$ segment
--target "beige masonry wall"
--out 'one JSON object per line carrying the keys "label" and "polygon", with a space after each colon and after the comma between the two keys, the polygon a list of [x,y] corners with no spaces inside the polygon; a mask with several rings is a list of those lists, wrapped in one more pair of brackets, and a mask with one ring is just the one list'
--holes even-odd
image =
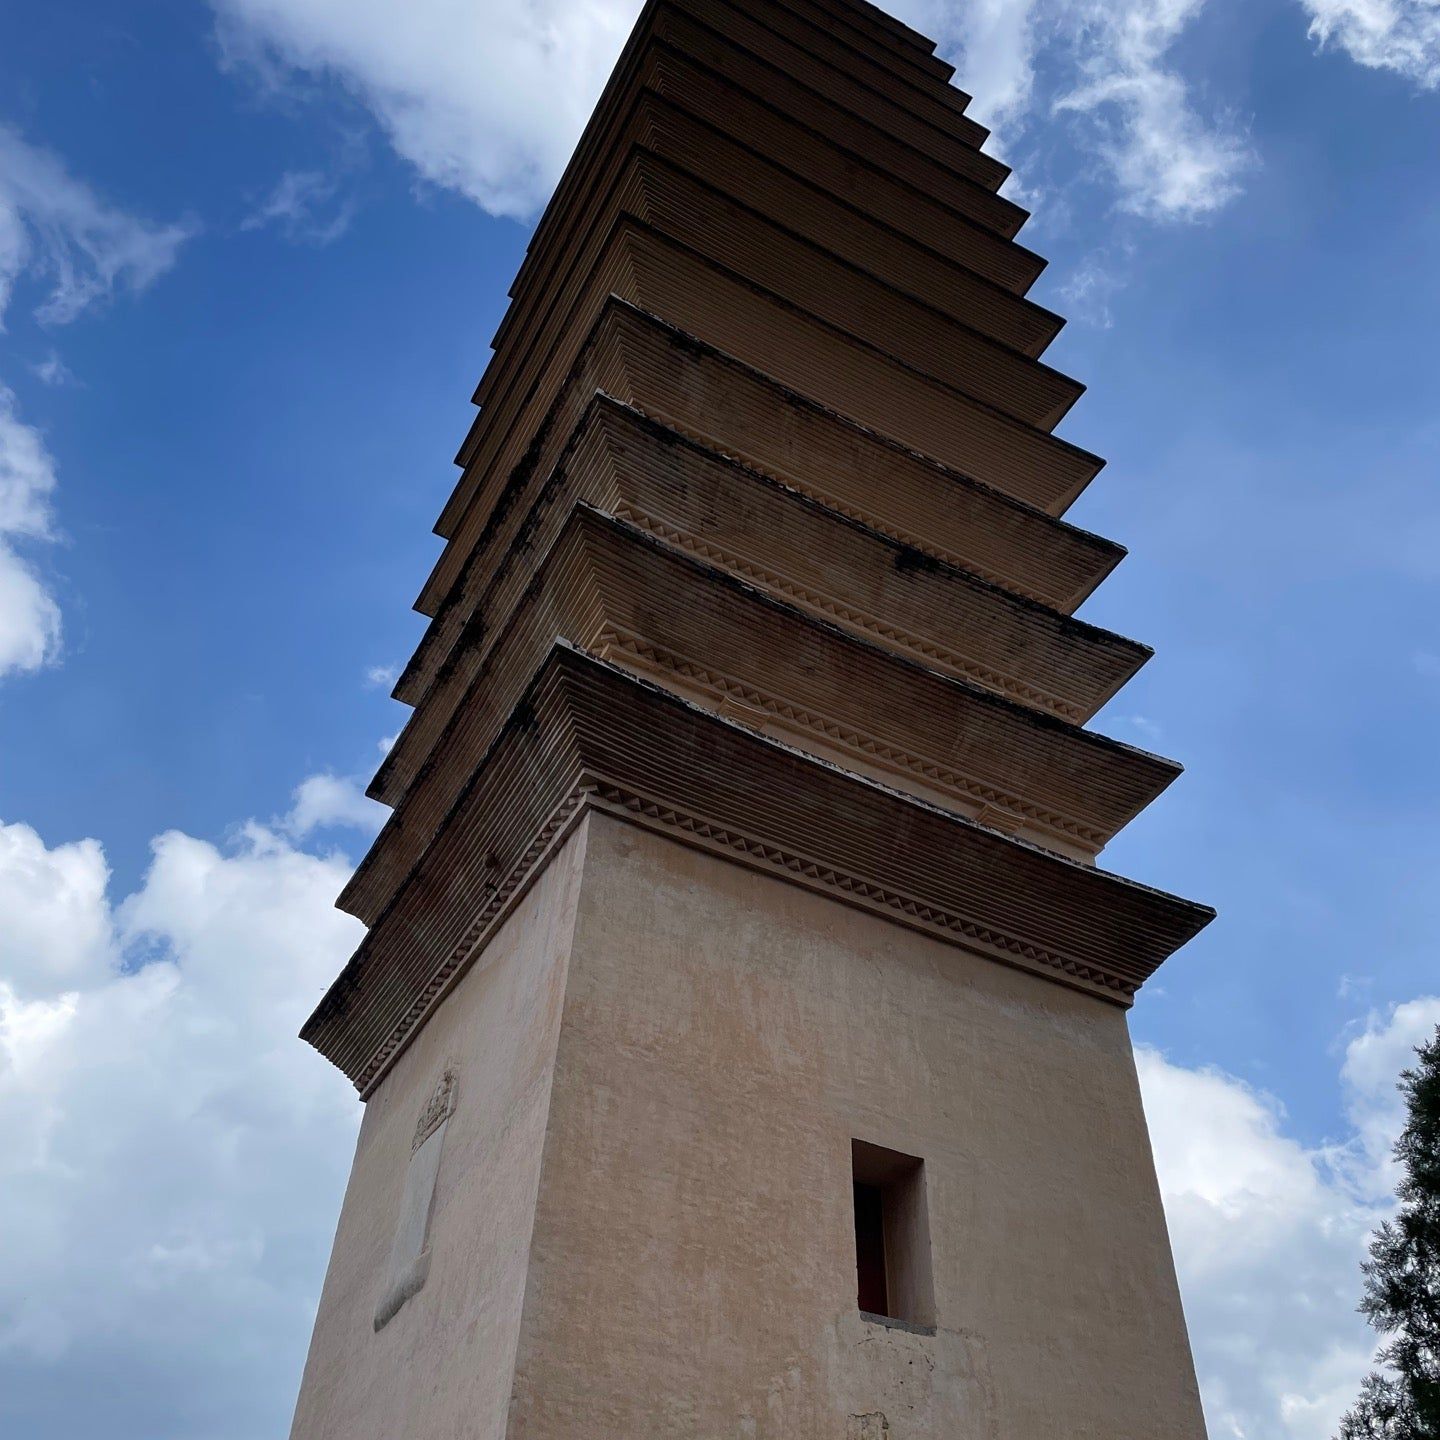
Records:
{"label": "beige masonry wall", "polygon": [[[492,942],[481,966],[469,972],[399,1060],[367,1105],[293,1424],[292,1440],[498,1440],[505,1429],[554,1057],[585,846],[583,826],[570,839]],[[424,1284],[377,1333],[374,1316],[383,1292],[418,1120],[447,1069],[455,1075],[455,1104],[444,1136],[429,1228],[430,1266]]]}
{"label": "beige masonry wall", "polygon": [[[591,817],[556,1066],[508,1435],[513,1440],[721,1440],[1054,1440],[1197,1440],[1205,1435],[1123,1011],[606,817]],[[938,1327],[932,1336],[864,1321],[855,1307],[850,1140],[858,1137],[925,1159]]]}
{"label": "beige masonry wall", "polygon": [[[292,1440],[1047,1440],[1203,1440],[1204,1430],[1122,1010],[599,814],[585,821],[369,1101],[296,1413]],[[924,1158],[937,1325],[929,1335],[864,1320],[856,1310],[850,1148],[854,1137]],[[438,1170],[425,1285],[375,1332],[417,1121],[447,1068],[458,1092]]]}

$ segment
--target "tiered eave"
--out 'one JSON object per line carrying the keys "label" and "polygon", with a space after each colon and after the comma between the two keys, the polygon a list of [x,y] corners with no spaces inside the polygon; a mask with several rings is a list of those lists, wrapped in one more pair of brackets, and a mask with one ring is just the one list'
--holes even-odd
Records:
{"label": "tiered eave", "polygon": [[1124,552],[1060,518],[1103,463],[1052,432],[1084,388],[1040,359],[1063,322],[1025,296],[1044,263],[1015,240],[1026,212],[997,193],[1006,176],[928,41],[858,0],[650,0],[533,239],[475,398],[482,408],[458,455],[462,475],[436,526],[447,543],[416,605],[431,621],[395,692],[416,709],[370,788],[394,813],[340,899],[371,931],[304,1031],[368,1093],[578,821],[596,809],[1120,1005],[1211,913],[1098,869],[1094,857],[1178,772],[1177,766],[1084,728],[1150,652],[1072,615]]}

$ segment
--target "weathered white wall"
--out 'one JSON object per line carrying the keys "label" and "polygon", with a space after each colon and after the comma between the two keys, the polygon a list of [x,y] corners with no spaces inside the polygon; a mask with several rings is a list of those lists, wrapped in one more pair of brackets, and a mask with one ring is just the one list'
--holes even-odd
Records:
{"label": "weathered white wall", "polygon": [[[491,1440],[504,1435],[554,1056],[584,850],[584,828],[575,833],[496,936],[483,959],[459,984],[368,1101],[292,1430],[294,1440]],[[457,1075],[456,1105],[446,1127],[429,1230],[430,1267],[424,1284],[377,1333],[375,1309],[389,1278],[389,1263],[417,1121],[447,1066]]]}

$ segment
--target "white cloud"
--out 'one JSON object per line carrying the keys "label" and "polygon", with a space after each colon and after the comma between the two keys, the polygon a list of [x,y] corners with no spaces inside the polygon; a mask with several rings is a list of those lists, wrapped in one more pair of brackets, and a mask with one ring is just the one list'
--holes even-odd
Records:
{"label": "white cloud", "polygon": [[[212,0],[226,57],[277,86],[296,76],[336,79],[372,113],[397,151],[429,181],[453,189],[495,214],[527,218],[542,205],[566,161],[640,6],[633,0],[534,0],[523,7],[500,0],[414,0],[403,8],[385,0]],[[1080,119],[1115,177],[1123,207],[1153,219],[1195,219],[1219,209],[1239,191],[1239,178],[1253,160],[1248,144],[1231,124],[1199,114],[1186,81],[1168,63],[1169,52],[1206,0],[973,0],[895,0],[894,11],[933,37],[958,65],[958,81],[975,95],[974,114],[997,130],[1003,148],[1036,112]],[[1044,97],[1038,94],[1037,74],[1047,74]]]}
{"label": "white cloud", "polygon": [[1202,117],[1192,103],[1187,82],[1165,63],[1171,48],[1203,8],[1206,0],[1127,0],[1124,4],[1086,3],[1078,15],[1079,82],[1054,102],[1056,112],[1087,115],[1097,124],[1099,149],[1119,187],[1122,207],[1150,219],[1195,220],[1217,211],[1240,192],[1240,177],[1255,161],[1246,137],[1227,122]]}
{"label": "white cloud", "polygon": [[1376,1338],[1356,1312],[1361,1290],[1360,1266],[1371,1229],[1392,1207],[1389,1153],[1404,1117],[1395,1082],[1417,1045],[1440,1023],[1440,998],[1422,998],[1372,1018],[1346,1049],[1341,1073],[1350,1131],[1345,1143],[1308,1148],[1287,1133],[1286,1114],[1274,1099],[1217,1070],[1180,1068],[1144,1047],[1137,1056],[1155,1153],[1212,1439],[1328,1440],[1370,1364]]}
{"label": "white cloud", "polygon": [[[1170,59],[1175,44],[1206,8],[1205,0],[896,0],[894,11],[937,40],[957,66],[957,82],[976,97],[970,113],[996,130],[999,145],[1006,150],[1038,115],[1084,117],[1094,126],[1089,136],[1117,183],[1123,208],[1152,220],[1196,220],[1214,214],[1238,195],[1257,158],[1242,127],[1224,114],[1207,116],[1196,106],[1192,86]],[[1310,18],[1309,35],[1322,47],[1338,47],[1364,67],[1393,71],[1425,89],[1440,89],[1440,4],[1435,0],[1301,0]]]}
{"label": "white cloud", "polygon": [[20,422],[15,412],[15,397],[9,389],[0,385],[0,535],[50,538],[52,519],[49,501],[56,484],[55,467],[38,431]]}
{"label": "white cloud", "polygon": [[[461,193],[495,214],[528,218],[542,205],[562,169],[640,6],[633,0],[417,0],[400,7],[387,0],[212,0],[227,57],[277,85],[296,75],[335,78],[372,113],[396,149],[426,179]],[[1206,8],[1203,0],[890,0],[894,12],[934,38],[957,66],[957,82],[975,96],[972,114],[996,130],[999,147],[1008,151],[1038,116],[1083,122],[1079,141],[1099,154],[1116,184],[1122,208],[1155,221],[1194,221],[1214,214],[1236,197],[1257,159],[1243,128],[1225,113],[1205,114],[1171,56],[1175,45]],[[1360,64],[1393,70],[1428,88],[1440,87],[1440,10],[1434,0],[1303,0],[1317,42],[1340,47]],[[280,188],[324,184],[329,183],[308,173],[285,177]],[[277,191],[278,217],[297,197]],[[0,224],[0,274],[7,240]]]}
{"label": "white cloud", "polygon": [[121,287],[142,291],[172,265],[180,245],[197,231],[191,222],[155,226],[109,205],[86,184],[70,175],[57,155],[28,143],[11,127],[0,125],[0,325],[21,275],[30,271],[49,288],[35,314],[44,322],[64,324]]}
{"label": "white cloud", "polygon": [[[45,323],[66,323],[119,288],[144,289],[171,265],[181,244],[195,232],[192,224],[152,225],[106,204],[89,186],[71,176],[58,156],[25,142],[14,129],[0,124],[0,328],[21,277],[34,277],[46,292],[35,313]],[[16,671],[34,671],[59,656],[62,617],[53,596],[18,543],[54,540],[51,500],[56,482],[55,465],[38,430],[18,419],[14,394],[0,383],[0,677]],[[32,369],[46,384],[61,384],[71,377],[54,354]]]}
{"label": "white cloud", "polygon": [[1153,719],[1142,714],[1119,715],[1114,718],[1119,723],[1131,727],[1140,735],[1147,744],[1158,744],[1163,741],[1164,733],[1163,727]]}
{"label": "white cloud", "polygon": [[220,18],[221,39],[230,62],[247,64],[266,77],[296,73],[336,79],[372,112],[395,148],[426,180],[457,191],[495,214],[526,218],[540,207],[558,178],[640,7],[631,0],[431,0],[412,0],[402,7],[389,0],[211,0]]}
{"label": "white cloud", "polygon": [[21,998],[50,997],[103,976],[114,962],[111,919],[106,902],[109,871],[99,844],[90,839],[47,849],[35,831],[24,825],[0,823],[0,914],[6,918],[0,929],[0,976]]}
{"label": "white cloud", "polygon": [[1337,45],[1362,67],[1391,70],[1426,89],[1440,88],[1440,7],[1432,0],[1302,0],[1311,18],[1309,33],[1321,46]]}
{"label": "white cloud", "polygon": [[293,792],[291,810],[279,823],[284,832],[295,839],[304,839],[317,830],[344,827],[370,832],[377,830],[385,818],[386,807],[368,798],[353,779],[322,772],[306,778]]}
{"label": "white cloud", "polygon": [[970,5],[951,0],[901,0],[896,12],[940,41],[940,48],[957,66],[957,82],[976,97],[970,111],[996,131],[999,147],[1009,153],[1038,118],[1073,122],[1077,143],[1098,153],[1117,185],[1121,208],[1150,219],[1192,221],[1214,213],[1240,193],[1242,177],[1255,161],[1245,136],[1224,117],[1205,116],[1196,106],[1189,81],[1172,65],[1171,50],[1204,8],[1207,0],[980,0]]}
{"label": "white cloud", "polygon": [[392,665],[376,665],[368,668],[365,674],[365,683],[368,688],[380,688],[389,689],[394,687],[399,674],[399,667]]}
{"label": "white cloud", "polygon": [[348,197],[337,199],[340,188],[339,180],[316,171],[286,171],[268,196],[241,223],[241,230],[256,230],[273,226],[292,241],[323,247],[340,238],[348,228],[355,213],[354,201]]}
{"label": "white cloud", "polygon": [[956,84],[974,97],[968,112],[1002,135],[1025,118],[1034,94],[1036,56],[1042,44],[1042,31],[1054,24],[1056,0],[978,0],[960,5],[951,0],[910,0],[894,7],[896,13],[937,41],[937,49],[950,55],[957,67]]}
{"label": "white cloud", "polygon": [[32,373],[45,384],[51,386],[63,386],[77,383],[75,377],[56,352],[51,351],[44,360],[33,364],[29,367]]}
{"label": "white cloud", "polygon": [[1338,983],[1336,993],[1338,999],[1347,1000],[1369,994],[1374,988],[1375,976],[1347,973],[1342,974]]}
{"label": "white cloud", "polygon": [[0,541],[0,678],[10,671],[35,671],[58,655],[61,633],[61,619],[58,606],[33,569],[11,549]]}
{"label": "white cloud", "polygon": [[1274,1101],[1221,1072],[1173,1067],[1153,1052],[1142,1050],[1138,1058],[1156,1158],[1212,1440],[1240,1440],[1247,1436],[1321,1440],[1355,1392],[1373,1347],[1363,1322],[1355,1313],[1365,1239],[1376,1218],[1331,1169],[1324,1154],[1308,1150],[1284,1132],[1284,1116]]}
{"label": "white cloud", "polygon": [[105,860],[94,840],[47,850],[23,825],[0,828],[0,911],[25,923],[0,949],[0,1298],[0,1409],[14,1434],[208,1435],[222,1440],[285,1432],[354,1133],[357,1105],[343,1078],[295,1037],[299,1025],[360,936],[361,926],[332,907],[349,868],[342,858],[306,855],[272,832],[251,824],[227,851],[174,831],[158,837],[143,885],[112,911],[105,900]]}
{"label": "white cloud", "polygon": [[[1096,252],[1085,257],[1060,287],[1060,294],[1066,303],[1072,318],[1104,330],[1113,326],[1112,302],[1126,284],[1126,275],[1133,257],[1128,248],[1120,247],[1118,253]],[[1144,730],[1151,723],[1142,717],[1124,717]]]}
{"label": "white cloud", "polygon": [[1403,1098],[1396,1087],[1400,1071],[1413,1065],[1415,1048],[1434,1033],[1440,1022],[1440,997],[1421,997],[1396,1007],[1383,1022],[1373,1015],[1363,1031],[1347,1045],[1342,1075],[1350,1096],[1350,1115],[1365,1166],[1383,1192],[1391,1189],[1395,1177],[1390,1152],[1405,1118]]}
{"label": "white cloud", "polygon": [[0,384],[0,678],[12,671],[34,671],[57,656],[61,633],[60,609],[30,564],[17,551],[14,541],[48,541],[54,539],[51,499],[56,483],[55,465],[38,431],[17,418],[14,393]]}

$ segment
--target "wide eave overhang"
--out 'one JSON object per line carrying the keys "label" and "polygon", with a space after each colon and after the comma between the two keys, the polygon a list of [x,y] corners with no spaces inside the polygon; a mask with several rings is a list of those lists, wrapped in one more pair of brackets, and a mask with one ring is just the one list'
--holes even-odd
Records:
{"label": "wide eave overhang", "polygon": [[387,908],[301,1032],[367,1093],[430,1010],[459,978],[577,820],[592,808],[1124,1006],[1164,959],[1213,918],[1207,908],[1025,844],[722,718],[651,683],[558,640],[447,817],[424,862]]}

